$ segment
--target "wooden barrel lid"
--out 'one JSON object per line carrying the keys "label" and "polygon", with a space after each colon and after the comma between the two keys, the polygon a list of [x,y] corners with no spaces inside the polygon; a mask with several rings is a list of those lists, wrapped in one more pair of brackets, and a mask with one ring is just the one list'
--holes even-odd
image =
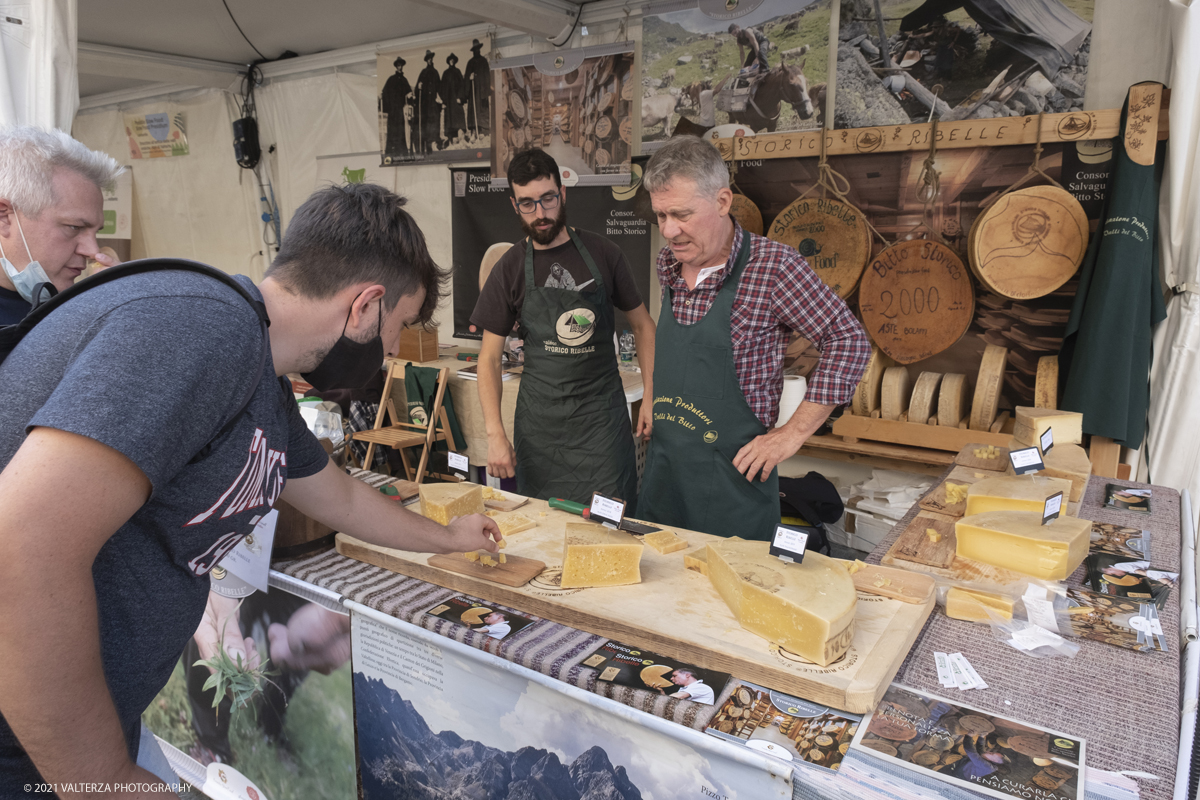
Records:
{"label": "wooden barrel lid", "polygon": [[628,144],[631,142],[632,134],[632,118],[627,116],[621,122],[619,126],[619,135],[622,141]]}
{"label": "wooden barrel lid", "polygon": [[925,371],[920,373],[914,385],[911,399],[909,403],[909,421],[925,424],[935,415],[936,410],[939,386],[943,377],[942,373]]}
{"label": "wooden barrel lid", "polygon": [[632,80],[627,77],[622,85],[620,95],[622,100],[631,102],[633,94],[633,88],[634,84]]}
{"label": "wooden barrel lid", "polygon": [[937,410],[938,424],[942,426],[955,427],[966,417],[969,409],[970,386],[965,375],[950,373],[944,376],[939,393]]}
{"label": "wooden barrel lid", "polygon": [[1036,186],[1011,192],[1001,197],[980,216],[972,247],[968,254],[980,279],[998,294],[1015,299],[1040,297],[1055,291],[1074,275],[1082,261],[1088,243],[1088,221],[1080,203],[1069,193],[1055,186]]}
{"label": "wooden barrel lid", "polygon": [[590,155],[595,148],[596,145],[594,140],[590,138],[584,141],[583,148],[584,153]]}
{"label": "wooden barrel lid", "polygon": [[911,394],[911,381],[907,368],[903,366],[895,366],[885,370],[882,381],[881,392],[881,415],[884,419],[893,420],[899,420],[902,414],[908,410],[908,404]]}
{"label": "wooden barrel lid", "polygon": [[743,194],[734,194],[730,213],[744,229],[758,235],[763,235],[763,221],[761,213],[756,204]]}
{"label": "wooden barrel lid", "polygon": [[606,166],[610,163],[611,157],[609,151],[603,148],[601,148],[596,151],[595,160],[597,166]]}
{"label": "wooden barrel lid", "polygon": [[509,107],[517,117],[522,119],[527,116],[527,111],[522,93],[514,90],[509,92]]}
{"label": "wooden barrel lid", "polygon": [[611,106],[615,98],[614,92],[605,92],[601,94],[598,105],[598,109],[601,111],[607,111]]}
{"label": "wooden barrel lid", "polygon": [[969,428],[973,430],[988,430],[995,419],[1007,361],[1008,348],[987,344],[983,354],[975,388],[971,411]]}
{"label": "wooden barrel lid", "polygon": [[887,368],[894,366],[895,362],[877,347],[873,347],[870,359],[852,399],[852,410],[855,415],[866,417],[879,408],[881,396],[881,386],[884,373]]}
{"label": "wooden barrel lid", "polygon": [[603,140],[607,140],[612,133],[614,125],[611,117],[606,115],[599,118],[596,123],[595,130],[597,138]]}
{"label": "wooden barrel lid", "polygon": [[487,282],[488,276],[492,274],[492,268],[496,266],[496,262],[500,260],[500,256],[504,255],[512,245],[507,242],[497,242],[483,252],[483,259],[479,263],[479,290],[483,291],[483,285]]}
{"label": "wooden barrel lid", "polygon": [[1058,356],[1044,356],[1039,358],[1036,370],[1034,401],[1035,407],[1051,409],[1057,409],[1058,369]]}
{"label": "wooden barrel lid", "polygon": [[810,197],[794,201],[775,218],[767,235],[771,239],[791,246],[805,258],[818,277],[843,299],[850,295],[857,284],[870,257],[871,245],[870,232],[863,213],[855,207],[836,199]]}
{"label": "wooden barrel lid", "polygon": [[859,296],[859,305],[865,328],[877,346],[899,363],[908,364],[928,358],[947,349],[961,338],[971,323],[974,312],[974,292],[965,265],[954,251],[938,242],[927,240],[909,240],[884,249],[870,264],[863,274]]}

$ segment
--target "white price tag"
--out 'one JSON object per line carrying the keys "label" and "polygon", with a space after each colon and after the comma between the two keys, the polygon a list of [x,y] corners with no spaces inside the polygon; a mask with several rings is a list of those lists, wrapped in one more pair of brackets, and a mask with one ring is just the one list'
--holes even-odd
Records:
{"label": "white price tag", "polygon": [[1041,436],[1040,439],[1041,448],[1043,455],[1053,447],[1053,428],[1048,428]]}
{"label": "white price tag", "polygon": [[594,492],[590,509],[590,519],[600,523],[607,523],[618,526],[623,518],[625,502],[608,497]]}
{"label": "white price tag", "polygon": [[469,471],[469,461],[466,455],[454,452],[447,452],[448,464],[451,470],[455,470],[466,475]]}
{"label": "white price tag", "polygon": [[949,665],[947,654],[940,652],[934,652],[935,663],[939,681],[942,686],[948,688],[954,688],[956,684],[953,678]]}
{"label": "white price tag", "polygon": [[948,661],[955,684],[959,689],[964,690],[970,689],[974,687],[974,683],[963,663],[963,656],[959,653],[949,654]]}
{"label": "white price tag", "polygon": [[1039,470],[1044,469],[1044,465],[1037,447],[1031,447],[1010,451],[1009,455],[1010,461],[1013,467],[1015,474],[1022,475]]}
{"label": "white price tag", "polygon": [[1064,499],[1063,492],[1059,491],[1048,498],[1045,502],[1041,524],[1045,525],[1059,517]]}
{"label": "white price tag", "polygon": [[274,509],[259,520],[252,532],[243,539],[218,565],[261,592],[267,592],[272,547],[279,511]]}
{"label": "white price tag", "polygon": [[798,563],[802,562],[805,554],[809,534],[805,530],[779,525],[776,529],[769,548],[769,554],[776,556],[786,561]]}

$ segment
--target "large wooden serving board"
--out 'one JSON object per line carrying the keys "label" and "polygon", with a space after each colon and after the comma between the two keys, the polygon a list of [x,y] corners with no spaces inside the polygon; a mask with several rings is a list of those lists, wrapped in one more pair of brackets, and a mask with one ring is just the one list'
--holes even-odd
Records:
{"label": "large wooden serving board", "polygon": [[338,533],[337,550],[346,556],[625,643],[632,644],[853,713],[865,713],[876,706],[932,611],[932,594],[922,603],[902,602],[859,591],[854,638],[845,657],[825,668],[810,663],[741,628],[706,576],[685,569],[682,555],[719,537],[681,530],[675,531],[689,542],[686,550],[663,555],[646,546],[641,561],[642,583],[619,587],[564,589],[560,586],[565,523],[579,521],[579,517],[548,508],[546,502],[532,499],[522,512],[538,521],[537,527],[507,537],[506,554],[546,561],[547,570],[522,587],[509,587],[429,565],[430,555],[378,547]]}

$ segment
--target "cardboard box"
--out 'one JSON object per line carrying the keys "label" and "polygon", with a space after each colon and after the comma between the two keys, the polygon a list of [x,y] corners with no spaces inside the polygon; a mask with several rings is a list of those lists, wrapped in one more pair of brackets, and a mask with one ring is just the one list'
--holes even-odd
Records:
{"label": "cardboard box", "polygon": [[420,327],[405,327],[401,332],[396,357],[401,360],[419,363],[437,360],[439,356],[437,328],[427,329]]}

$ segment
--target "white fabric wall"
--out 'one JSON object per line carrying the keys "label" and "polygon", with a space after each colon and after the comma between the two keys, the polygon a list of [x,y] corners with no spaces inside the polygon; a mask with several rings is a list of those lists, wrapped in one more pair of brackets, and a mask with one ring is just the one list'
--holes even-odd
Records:
{"label": "white fabric wall", "polygon": [[0,125],[20,123],[69,130],[79,104],[77,64],[77,0],[35,0],[29,4],[5,6],[4,13],[20,20],[20,24],[3,20],[4,35],[0,35]]}
{"label": "white fabric wall", "polygon": [[[232,106],[224,92],[205,91],[186,98],[150,102],[125,109],[82,114],[76,118],[73,135],[91,148],[106,151],[131,168],[133,175],[134,213],[132,257],[167,256],[194,259],[234,274],[247,274],[258,280],[262,271],[254,254],[263,249],[254,176],[236,165],[232,145]],[[190,152],[185,156],[151,159],[130,159],[123,115],[128,114],[185,111]]]}
{"label": "white fabric wall", "polygon": [[1200,86],[1196,79],[1200,72],[1200,4],[1184,0],[1172,0],[1170,26],[1173,49],[1170,108],[1170,140],[1160,206],[1160,247],[1165,288],[1187,283],[1192,290],[1168,299],[1167,317],[1156,332],[1151,380],[1150,424],[1147,440],[1149,477],[1156,483],[1190,491],[1192,498],[1200,497],[1200,404],[1196,403],[1200,385],[1200,293],[1200,239],[1196,227],[1200,212],[1200,165],[1197,161],[1197,148],[1200,135]]}

